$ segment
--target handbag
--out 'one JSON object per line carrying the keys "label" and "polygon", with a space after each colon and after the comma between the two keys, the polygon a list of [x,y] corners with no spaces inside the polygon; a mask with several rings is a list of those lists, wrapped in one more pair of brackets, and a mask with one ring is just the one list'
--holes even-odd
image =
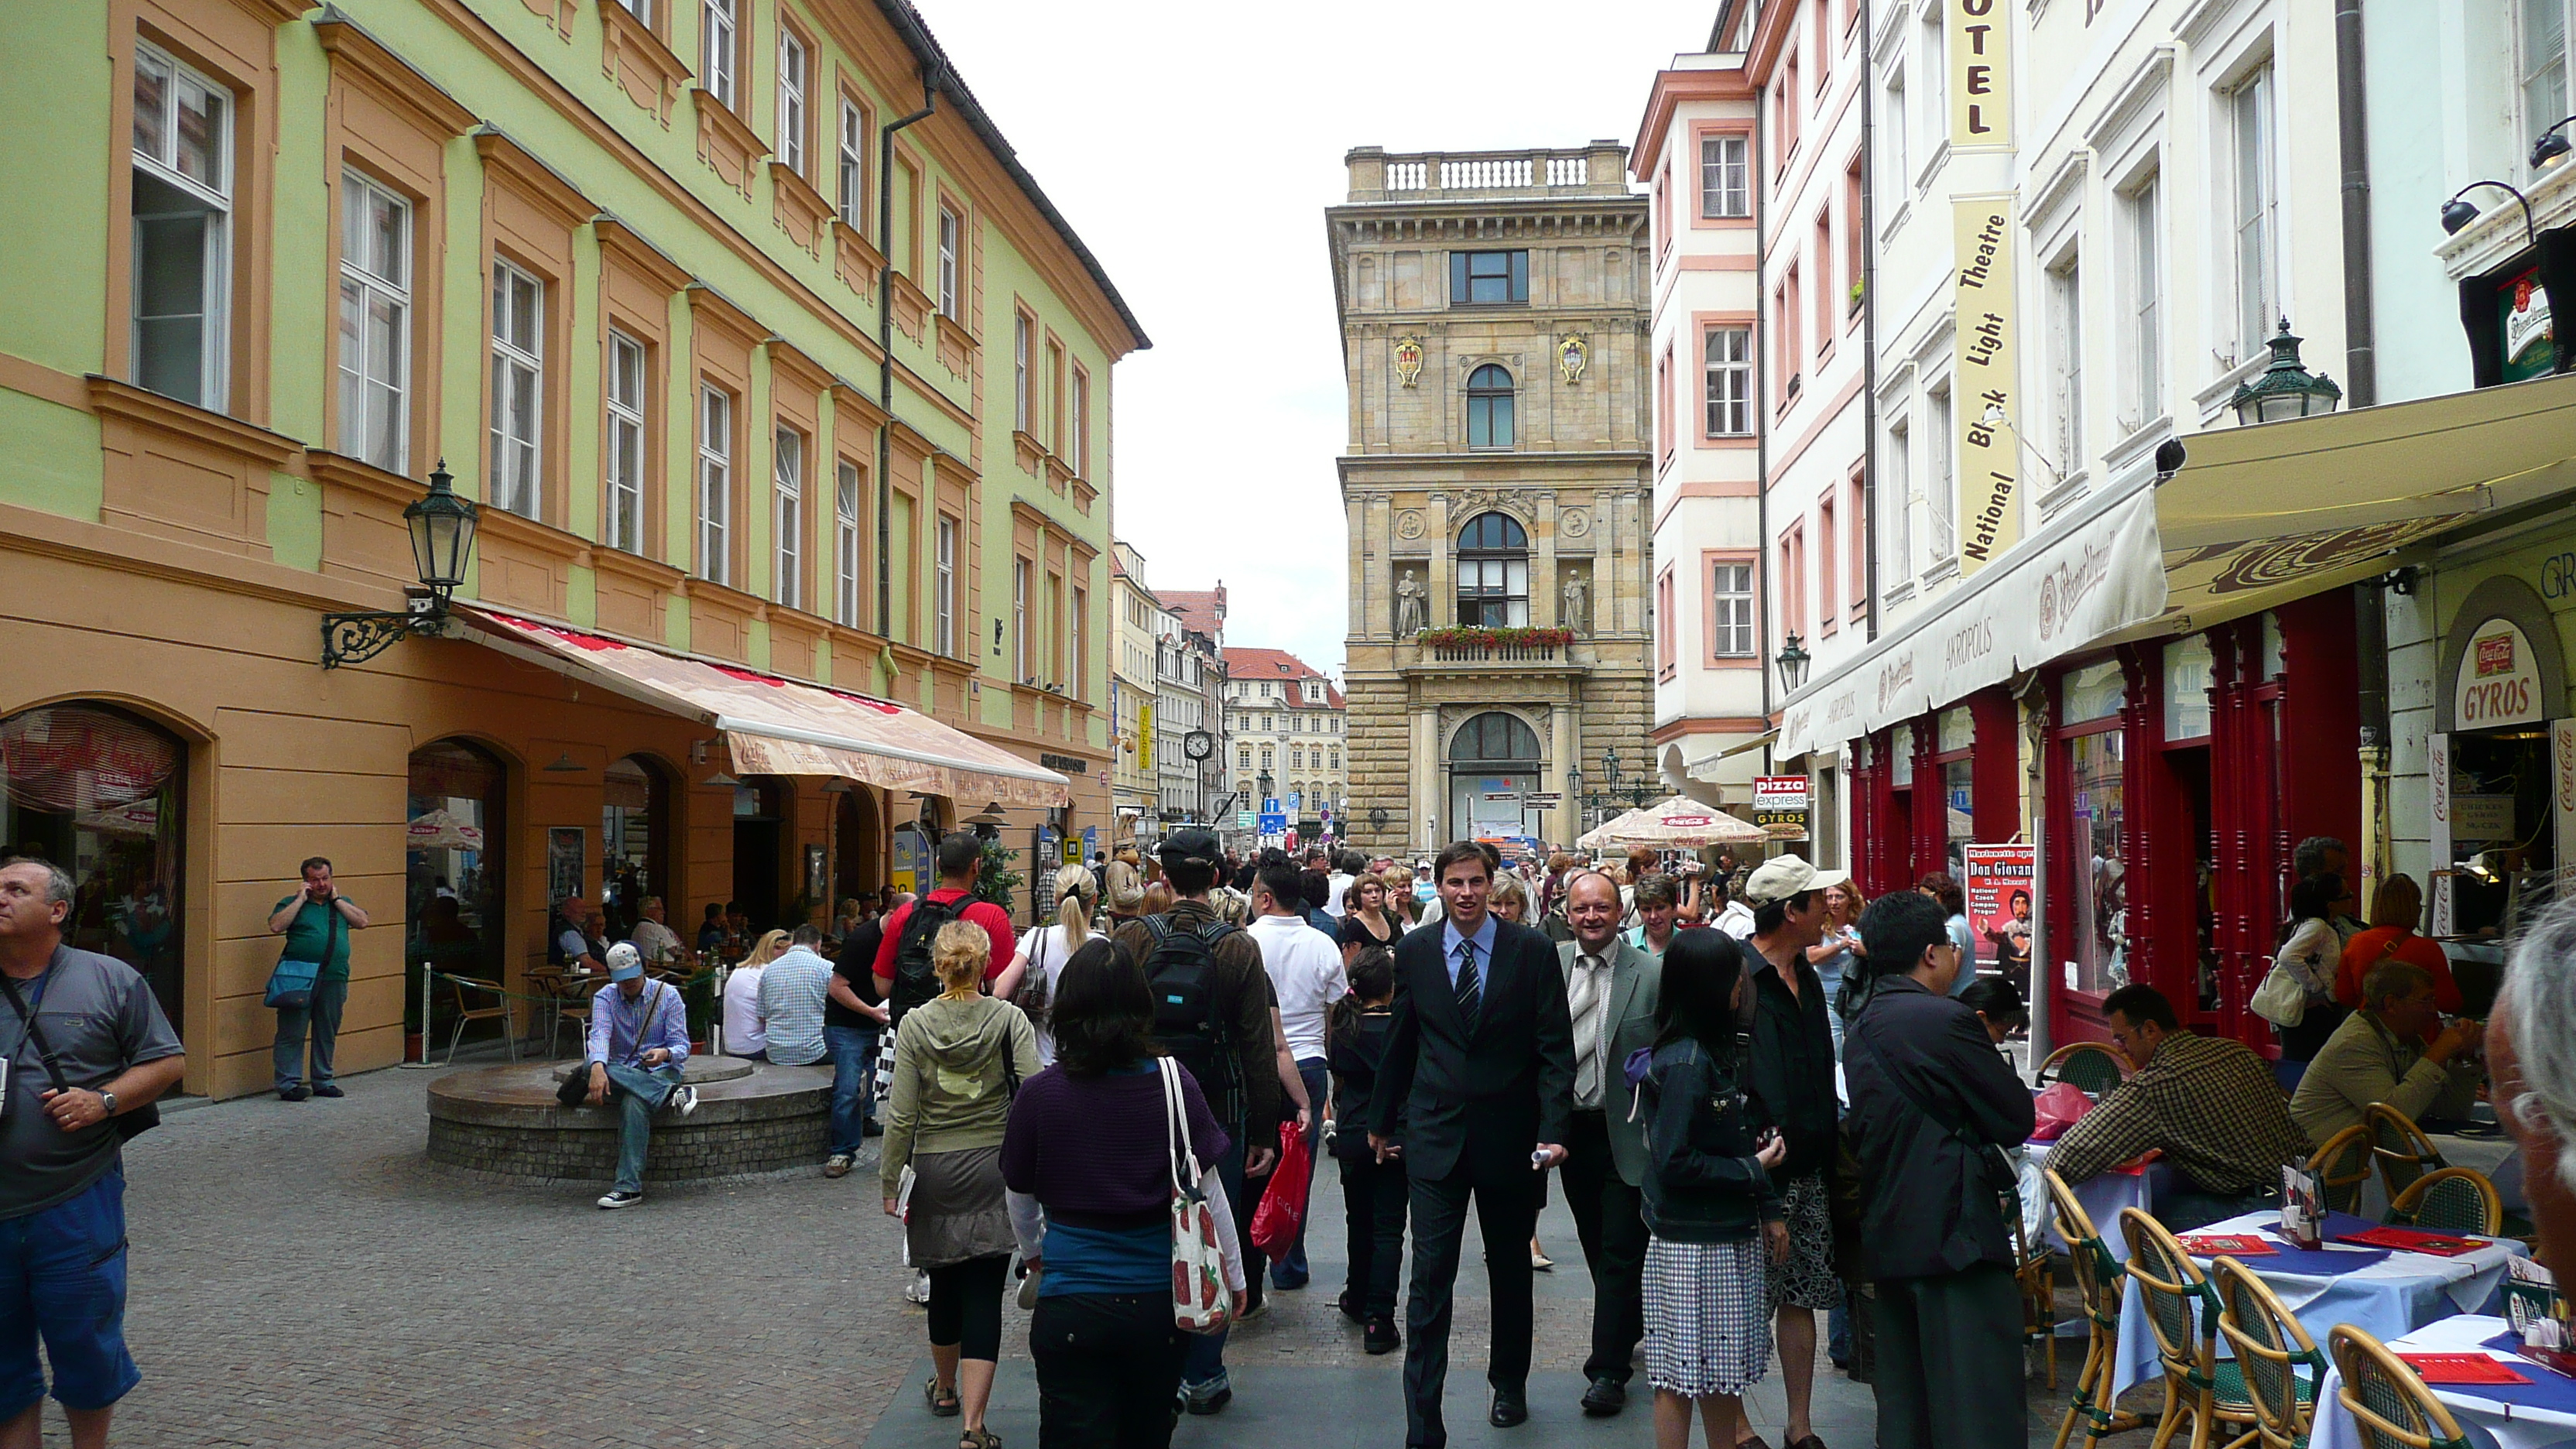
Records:
{"label": "handbag", "polygon": [[1156,1059],[1163,1087],[1171,1184],[1170,1217],[1172,1308],[1176,1328],[1198,1336],[1224,1332],[1234,1319],[1232,1300],[1223,1278],[1223,1250],[1211,1205],[1201,1185],[1201,1173],[1188,1141],[1185,1100],[1176,1063],[1169,1056]]}
{"label": "handbag", "polygon": [[2307,1001],[2306,987],[2282,960],[2277,959],[2250,999],[2249,1009],[2266,1020],[2284,1028],[2295,1028],[2303,1022]]}
{"label": "handbag", "polygon": [[[12,979],[0,973],[0,987],[25,1025],[25,1040],[35,1047],[54,1091],[58,1094],[72,1089],[33,1015]],[[157,1102],[147,1102],[109,1119],[116,1130],[121,1143],[130,1141],[160,1124],[160,1113]]]}
{"label": "handbag", "polygon": [[335,904],[327,908],[328,918],[325,947],[320,961],[308,962],[282,957],[268,980],[264,994],[264,1006],[278,1010],[309,1010],[321,970],[336,948],[342,919]]}
{"label": "handbag", "polygon": [[[590,1089],[590,1063],[584,1061],[574,1065],[559,1079],[556,1094],[560,1105],[569,1109],[585,1105]],[[647,983],[654,996],[651,1011],[638,1031],[638,1041],[656,1023],[666,999],[662,983]]]}

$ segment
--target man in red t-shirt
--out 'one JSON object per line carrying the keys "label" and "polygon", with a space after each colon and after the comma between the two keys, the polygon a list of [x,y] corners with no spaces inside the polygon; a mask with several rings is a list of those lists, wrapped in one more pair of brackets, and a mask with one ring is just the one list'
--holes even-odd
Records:
{"label": "man in red t-shirt", "polygon": [[[955,912],[957,919],[983,927],[991,941],[991,957],[984,977],[993,994],[1007,998],[1016,982],[1014,932],[1008,914],[998,904],[974,900]],[[940,884],[924,898],[934,904],[950,905],[971,896],[978,877],[982,842],[970,831],[959,831],[942,838],[937,853]],[[917,904],[909,903],[897,907],[886,919],[872,974],[881,997],[893,991],[898,949]]]}

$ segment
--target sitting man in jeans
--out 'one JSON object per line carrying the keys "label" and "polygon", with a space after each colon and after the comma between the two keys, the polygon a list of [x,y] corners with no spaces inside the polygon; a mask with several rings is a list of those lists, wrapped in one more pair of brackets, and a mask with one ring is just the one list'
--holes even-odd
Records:
{"label": "sitting man in jeans", "polygon": [[676,987],[646,979],[637,949],[630,943],[621,943],[608,951],[609,982],[593,997],[587,1055],[590,1076],[589,1105],[604,1106],[615,1096],[623,1101],[621,1146],[614,1189],[596,1201],[600,1209],[622,1209],[642,1201],[642,1175],[650,1139],[652,1114],[668,1101],[684,1118],[697,1107],[696,1089],[680,1085],[689,1045],[685,1006]]}

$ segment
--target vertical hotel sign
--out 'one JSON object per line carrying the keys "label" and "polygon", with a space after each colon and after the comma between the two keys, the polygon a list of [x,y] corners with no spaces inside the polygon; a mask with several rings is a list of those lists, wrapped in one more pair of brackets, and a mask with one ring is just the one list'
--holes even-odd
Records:
{"label": "vertical hotel sign", "polygon": [[[2017,373],[2018,362],[2013,200],[2011,195],[1953,196],[1954,254],[1954,320],[1953,419],[1956,430],[1960,570],[1970,578],[2019,540]],[[2011,60],[2006,0],[1952,0],[1946,9],[1952,151],[2011,150]]]}

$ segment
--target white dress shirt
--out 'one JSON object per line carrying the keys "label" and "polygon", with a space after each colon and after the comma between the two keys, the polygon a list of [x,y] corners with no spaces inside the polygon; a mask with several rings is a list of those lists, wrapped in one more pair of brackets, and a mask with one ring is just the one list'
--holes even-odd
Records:
{"label": "white dress shirt", "polygon": [[1281,1024],[1291,1056],[1300,1061],[1326,1058],[1326,1013],[1349,991],[1338,945],[1297,915],[1267,915],[1257,918],[1247,930],[1260,949],[1281,1012]]}
{"label": "white dress shirt", "polygon": [[1612,963],[1618,945],[1614,938],[1610,955],[1591,955],[1578,950],[1566,985],[1576,1062],[1574,1105],[1578,1110],[1601,1110],[1603,1103],[1603,1073],[1602,1052],[1612,980]]}

